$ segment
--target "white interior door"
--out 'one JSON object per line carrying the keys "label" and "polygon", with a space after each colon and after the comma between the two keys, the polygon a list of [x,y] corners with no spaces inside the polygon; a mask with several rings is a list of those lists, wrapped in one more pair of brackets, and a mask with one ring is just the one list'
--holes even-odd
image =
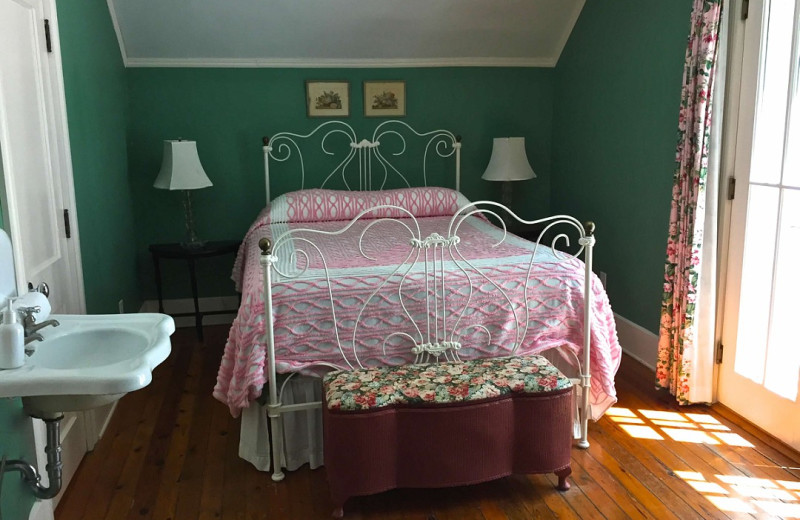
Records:
{"label": "white interior door", "polygon": [[720,373],[719,400],[764,429],[800,450],[800,338],[795,327],[800,315],[800,134],[800,97],[798,93],[798,75],[800,67],[800,0],[750,0],[750,16],[745,25],[741,97],[734,169],[738,186],[732,209],[728,274],[723,331],[724,358]]}
{"label": "white interior door", "polygon": [[[4,223],[12,240],[19,293],[25,292],[28,281],[36,285],[45,281],[50,287],[50,300],[54,313],[79,313],[84,311],[83,286],[75,221],[74,201],[57,33],[54,2],[50,0],[0,0],[0,169]],[[83,414],[68,414],[62,422],[62,442],[64,489],[86,451],[86,435]],[[45,480],[43,455],[44,429],[40,421],[34,420],[39,470]],[[72,213],[71,239],[67,237],[64,210]],[[48,49],[45,19],[49,19],[51,53]],[[60,496],[43,507],[51,511]]]}
{"label": "white interior door", "polygon": [[5,191],[3,203],[6,223],[14,248],[19,293],[29,282],[35,285],[45,281],[51,288],[50,302],[54,312],[73,313],[82,311],[82,283],[76,260],[75,244],[66,238],[65,210],[74,213],[65,194],[72,189],[64,185],[66,179],[59,160],[58,128],[53,119],[56,106],[52,90],[54,80],[46,40],[44,21],[46,17],[41,0],[0,0],[0,150]]}

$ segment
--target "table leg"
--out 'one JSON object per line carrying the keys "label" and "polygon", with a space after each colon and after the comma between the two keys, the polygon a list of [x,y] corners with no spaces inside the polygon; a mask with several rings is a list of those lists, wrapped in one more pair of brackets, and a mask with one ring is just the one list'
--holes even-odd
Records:
{"label": "table leg", "polygon": [[157,291],[158,300],[159,308],[159,313],[164,313],[161,276],[159,256],[156,254],[152,254],[154,265],[155,278]]}
{"label": "table leg", "polygon": [[194,259],[190,258],[188,260],[190,274],[192,294],[194,303],[195,316],[196,330],[198,339],[202,342],[203,340],[202,315],[199,308],[197,282]]}

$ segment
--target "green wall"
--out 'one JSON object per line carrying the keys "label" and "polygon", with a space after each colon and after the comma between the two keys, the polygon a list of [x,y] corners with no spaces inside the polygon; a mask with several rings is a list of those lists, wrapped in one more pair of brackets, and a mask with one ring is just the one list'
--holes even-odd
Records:
{"label": "green wall", "polygon": [[615,312],[654,332],[658,331],[659,316],[678,119],[682,70],[692,2],[688,0],[673,0],[666,2],[623,0],[608,1],[588,0],[555,69],[555,100],[553,134],[553,163],[551,209],[595,221],[597,225],[596,271],[605,271],[608,276],[608,293]]}
{"label": "green wall", "polygon": [[[22,459],[32,464],[36,464],[32,427],[31,421],[22,411],[21,399],[0,399],[0,457],[4,456],[10,459]],[[7,473],[3,480],[2,487],[2,496],[0,502],[3,518],[12,519],[26,519],[35,500],[33,495],[25,485],[17,472]]]}
{"label": "green wall", "polygon": [[127,310],[138,311],[140,300],[136,279],[136,257],[135,234],[126,147],[126,137],[128,112],[126,75],[107,5],[103,2],[86,0],[72,1],[57,1],[75,192],[76,196],[87,309],[89,313],[117,313],[119,299],[125,299]]}
{"label": "green wall", "polygon": [[[553,95],[553,69],[517,68],[325,69],[203,69],[130,68],[128,74],[130,101],[128,144],[129,167],[137,226],[137,241],[143,297],[153,299],[154,287],[147,244],[180,241],[183,236],[183,215],[179,194],[151,188],[161,164],[162,140],[180,138],[197,140],[200,159],[214,186],[193,193],[198,234],[205,239],[241,238],[264,203],[262,136],[286,130],[304,133],[325,120],[306,117],[305,84],[306,79],[342,79],[350,81],[351,117],[344,119],[366,137],[382,119],[363,117],[362,80],[401,79],[406,81],[407,115],[403,120],[421,130],[444,128],[462,136],[462,191],[470,198],[499,197],[499,185],[479,179],[490,157],[493,136],[525,136],[529,158],[538,178],[518,185],[515,195],[518,208],[525,217],[543,216],[549,213]],[[201,294],[218,295],[233,291],[229,276],[233,260],[228,258],[201,263]],[[184,266],[169,264],[165,275],[167,297],[187,297],[188,283]],[[274,179],[272,196],[294,188],[287,179]],[[321,181],[320,173],[306,181]]]}

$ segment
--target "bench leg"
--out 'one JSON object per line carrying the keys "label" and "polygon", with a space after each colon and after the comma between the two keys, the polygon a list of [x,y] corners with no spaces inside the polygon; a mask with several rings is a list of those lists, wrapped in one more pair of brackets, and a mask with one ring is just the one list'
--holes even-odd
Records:
{"label": "bench leg", "polygon": [[565,468],[555,472],[555,474],[558,478],[558,483],[556,489],[560,491],[567,491],[571,487],[569,483],[566,479],[571,473],[571,468],[569,465]]}

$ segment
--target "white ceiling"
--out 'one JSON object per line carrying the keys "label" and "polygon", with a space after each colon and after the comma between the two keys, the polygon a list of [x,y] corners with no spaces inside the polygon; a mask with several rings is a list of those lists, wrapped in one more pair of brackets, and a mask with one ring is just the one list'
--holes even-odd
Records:
{"label": "white ceiling", "polygon": [[107,0],[127,66],[347,67],[413,66],[555,66],[585,0]]}

